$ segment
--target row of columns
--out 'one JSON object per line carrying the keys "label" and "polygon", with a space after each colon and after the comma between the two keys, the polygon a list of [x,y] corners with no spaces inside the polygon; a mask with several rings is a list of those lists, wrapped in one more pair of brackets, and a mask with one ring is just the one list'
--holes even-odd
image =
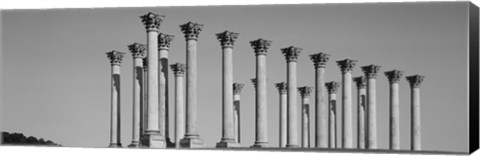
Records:
{"label": "row of columns", "polygon": [[[134,59],[133,69],[133,118],[132,141],[130,147],[146,146],[152,148],[164,148],[173,144],[169,139],[168,106],[168,56],[170,43],[175,36],[159,33],[159,28],[165,16],[149,13],[140,17],[147,31],[147,45],[136,43],[128,46]],[[357,96],[358,148],[377,149],[376,122],[376,76],[381,66],[373,65],[360,67],[366,76],[352,78],[352,72],[357,60],[344,59],[336,62],[342,74],[342,121],[341,126],[342,148],[353,148],[352,83],[352,79],[356,83],[358,91]],[[177,63],[170,66],[175,76],[175,147],[203,147],[204,145],[197,132],[197,44],[198,36],[203,28],[202,24],[189,22],[180,26],[186,40],[186,64]],[[286,59],[287,67],[286,82],[275,84],[280,94],[280,108],[279,147],[310,147],[310,115],[309,96],[313,87],[297,87],[297,74],[296,70],[297,60],[303,48],[291,46],[280,50]],[[221,44],[222,55],[222,137],[216,147],[238,147],[240,142],[240,94],[243,84],[233,83],[233,46],[239,35],[235,32],[225,31],[216,35]],[[336,148],[336,92],[340,84],[336,82],[325,83],[325,67],[331,55],[320,52],[309,56],[314,63],[315,75],[315,148]],[[272,41],[261,38],[250,42],[256,56],[256,76],[252,81],[255,86],[255,141],[252,147],[268,147],[267,130],[267,116],[266,55]],[[112,66],[111,125],[111,134],[110,147],[120,147],[120,116],[119,112],[120,96],[120,66],[124,52],[112,51],[107,53]],[[393,70],[385,73],[390,83],[390,149],[399,150],[399,106],[398,83],[404,71]],[[424,77],[420,75],[406,77],[412,89],[412,150],[420,150],[419,87]],[[297,90],[301,96],[301,143],[297,138]],[[186,98],[183,94],[183,75],[186,75]]]}

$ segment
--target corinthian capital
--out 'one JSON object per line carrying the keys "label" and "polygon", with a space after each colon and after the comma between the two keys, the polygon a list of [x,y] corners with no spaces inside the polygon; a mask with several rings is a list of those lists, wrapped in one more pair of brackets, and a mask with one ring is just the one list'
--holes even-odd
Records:
{"label": "corinthian capital", "polygon": [[158,49],[161,50],[168,50],[170,46],[171,41],[173,41],[174,37],[174,35],[170,35],[162,33],[161,32],[158,36]]}
{"label": "corinthian capital", "polygon": [[330,82],[325,83],[325,85],[329,94],[336,94],[339,87],[340,87],[340,83],[332,81]]}
{"label": "corinthian capital", "polygon": [[271,45],[272,40],[266,40],[261,38],[253,41],[250,41],[251,47],[253,48],[256,55],[266,55],[267,53],[267,51]]}
{"label": "corinthian capital", "polygon": [[276,83],[275,85],[278,90],[280,94],[283,94],[287,92],[287,88],[288,86],[286,82],[279,82],[281,83]]}
{"label": "corinthian capital", "polygon": [[110,61],[111,65],[120,65],[125,53],[123,52],[121,52],[113,50],[114,51],[111,51],[106,53],[107,57]]}
{"label": "corinthian capital", "polygon": [[391,70],[393,71],[389,71],[385,72],[385,74],[388,79],[390,83],[397,83],[399,82],[401,77],[402,77],[404,72],[399,70]]}
{"label": "corinthian capital", "polygon": [[330,55],[331,54],[322,53],[324,52],[320,52],[315,54],[310,55],[310,59],[313,61],[315,68],[324,68],[329,59]]}
{"label": "corinthian capital", "polygon": [[354,77],[353,80],[356,84],[357,88],[360,89],[366,88],[366,78],[363,76],[357,76],[359,77]]}
{"label": "corinthian capital", "polygon": [[376,65],[372,65],[374,64],[366,66],[361,67],[367,79],[373,78],[374,79],[376,78],[377,74],[381,67]]}
{"label": "corinthian capital", "polygon": [[142,16],[140,16],[141,19],[143,24],[144,24],[146,29],[149,30],[154,30],[158,31],[159,28],[165,17],[166,16],[155,14],[150,12]]}
{"label": "corinthian capital", "polygon": [[240,94],[242,89],[243,89],[244,84],[237,83],[233,83],[233,93],[236,94]]}
{"label": "corinthian capital", "polygon": [[183,76],[186,70],[186,68],[185,64],[179,63],[174,63],[176,64],[171,64],[170,66],[172,71],[173,71],[175,76],[177,77],[179,76]]}
{"label": "corinthian capital", "polygon": [[202,31],[204,25],[202,24],[201,24],[190,22],[187,23],[182,25],[180,25],[181,30],[184,34],[184,35],[187,40],[192,39],[197,40],[198,38],[199,33]]}
{"label": "corinthian capital", "polygon": [[424,80],[425,76],[421,75],[414,75],[410,76],[407,76],[406,78],[412,88],[416,88],[420,87],[421,84]]}
{"label": "corinthian capital", "polygon": [[132,43],[134,44],[128,45],[129,52],[130,51],[132,54],[133,58],[144,58],[146,53],[146,48],[144,44],[136,43]]}
{"label": "corinthian capital", "polygon": [[337,64],[340,68],[342,73],[348,72],[352,71],[355,66],[357,61],[355,60],[347,59],[343,59],[345,60],[341,60],[337,61]]}
{"label": "corinthian capital", "polygon": [[293,47],[295,46],[292,46],[288,47],[281,49],[282,53],[285,57],[288,63],[289,62],[296,62],[300,53],[301,53],[302,49],[303,48]]}
{"label": "corinthian capital", "polygon": [[234,43],[237,39],[239,35],[239,33],[232,32],[228,31],[224,31],[224,32],[216,34],[217,38],[220,42],[222,47],[226,47],[233,48],[234,44]]}
{"label": "corinthian capital", "polygon": [[299,87],[297,88],[299,93],[300,93],[301,97],[306,97],[310,96],[311,90],[312,92],[312,87],[306,86],[302,86],[304,87]]}

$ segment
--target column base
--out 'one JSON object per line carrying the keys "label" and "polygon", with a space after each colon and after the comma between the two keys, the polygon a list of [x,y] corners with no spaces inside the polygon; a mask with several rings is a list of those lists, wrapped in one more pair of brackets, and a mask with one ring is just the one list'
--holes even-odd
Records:
{"label": "column base", "polygon": [[301,146],[297,145],[287,144],[286,147],[289,148],[299,148]]}
{"label": "column base", "polygon": [[215,145],[217,146],[215,147],[220,148],[224,148],[239,147],[240,145],[233,139],[223,139]]}
{"label": "column base", "polygon": [[180,147],[183,148],[203,148],[204,146],[203,140],[199,138],[199,135],[185,135],[185,137],[184,138],[180,140]]}
{"label": "column base", "polygon": [[122,148],[122,147],[121,143],[110,143],[108,147],[111,148]]}
{"label": "column base", "polygon": [[166,138],[166,147],[169,148],[175,148],[176,144],[172,142],[170,138]]}
{"label": "column base", "polygon": [[255,142],[254,145],[251,146],[251,148],[264,148],[268,147],[268,142]]}
{"label": "column base", "polygon": [[133,142],[129,145],[127,146],[130,148],[139,148],[140,147],[140,143],[137,141],[131,141]]}
{"label": "column base", "polygon": [[152,148],[166,148],[166,143],[164,138],[158,133],[150,132],[152,133],[147,133],[142,136],[141,139],[141,143],[143,147]]}

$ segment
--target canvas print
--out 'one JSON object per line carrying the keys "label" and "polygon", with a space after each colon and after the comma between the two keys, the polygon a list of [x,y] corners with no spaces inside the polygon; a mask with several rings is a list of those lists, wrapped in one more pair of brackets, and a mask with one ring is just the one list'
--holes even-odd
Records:
{"label": "canvas print", "polygon": [[[121,148],[224,149],[270,150],[289,151],[338,152],[467,154],[478,147],[478,134],[471,136],[472,128],[477,128],[473,133],[478,133],[478,125],[469,123],[471,114],[478,119],[478,106],[469,108],[469,56],[475,53],[478,58],[478,7],[469,2],[411,2],[402,3],[314,4],[167,7],[19,10],[2,10],[3,96],[1,114],[2,145]],[[477,48],[472,52],[472,42]]]}

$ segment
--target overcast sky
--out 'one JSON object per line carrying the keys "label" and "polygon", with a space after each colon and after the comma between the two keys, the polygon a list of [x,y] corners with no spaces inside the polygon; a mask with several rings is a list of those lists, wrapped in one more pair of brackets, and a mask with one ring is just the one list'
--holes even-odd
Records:
{"label": "overcast sky", "polygon": [[[377,78],[378,148],[388,148],[388,81],[382,72],[396,69],[405,71],[405,75],[421,74],[427,76],[421,87],[422,150],[468,151],[467,106],[467,2],[448,3],[347,4],[346,4],[287,5],[200,7],[119,8],[113,9],[10,10],[2,13],[3,88],[2,126],[4,131],[22,133],[48,139],[66,146],[95,147],[105,147],[109,145],[110,107],[110,64],[104,52],[115,50],[128,52],[122,63],[121,123],[122,143],[125,147],[131,142],[132,118],[132,57],[126,46],[135,42],[146,43],[146,33],[139,16],[151,12],[166,15],[165,20],[160,29],[162,33],[176,35],[169,54],[170,63],[185,62],[185,41],[179,26],[189,21],[205,24],[204,30],[200,34],[198,45],[198,132],[209,148],[221,139],[221,47],[214,34],[227,30],[241,33],[234,47],[234,82],[245,83],[241,96],[242,146],[251,146],[254,141],[254,88],[250,81],[255,75],[255,55],[248,41],[262,38],[273,40],[267,56],[268,96],[268,139],[270,146],[278,146],[278,116],[279,108],[278,93],[273,84],[286,80],[286,63],[280,49],[291,45],[303,48],[298,61],[298,86],[314,86],[314,66],[307,55],[323,51],[332,55],[326,67],[326,81],[341,81],[340,69],[334,61],[348,58],[358,60],[352,76],[363,75],[359,66],[374,64],[383,66]],[[401,149],[410,149],[410,102],[409,85],[403,77],[400,82],[400,120]],[[354,126],[356,133],[356,87],[352,85]],[[174,109],[173,78],[170,74],[170,110]],[[338,116],[338,139],[340,140],[341,120]],[[173,140],[173,113],[171,114],[171,135]],[[341,116],[341,105],[337,110]]]}

